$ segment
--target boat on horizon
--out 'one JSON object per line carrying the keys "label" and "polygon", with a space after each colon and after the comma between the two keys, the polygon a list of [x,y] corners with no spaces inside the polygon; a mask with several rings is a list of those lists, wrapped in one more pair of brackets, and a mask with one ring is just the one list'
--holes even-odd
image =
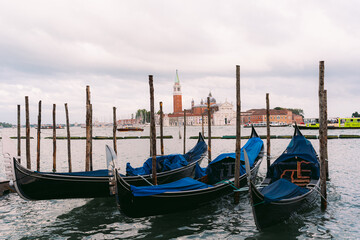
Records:
{"label": "boat on horizon", "polygon": [[144,131],[144,129],[139,127],[136,127],[129,126],[125,127],[117,128],[117,131],[123,132],[132,131]]}
{"label": "boat on horizon", "polygon": [[[327,127],[328,131],[330,129],[360,129],[360,118],[358,117],[353,117],[351,118],[338,118],[328,121]],[[320,124],[318,118],[313,118],[311,119],[310,119],[305,123],[301,125],[298,125],[299,130],[300,129],[315,130],[319,129]]]}

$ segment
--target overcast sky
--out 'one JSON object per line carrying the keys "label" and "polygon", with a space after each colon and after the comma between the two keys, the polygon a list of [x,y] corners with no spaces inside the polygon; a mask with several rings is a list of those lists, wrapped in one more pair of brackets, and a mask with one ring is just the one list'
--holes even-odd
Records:
{"label": "overcast sky", "polygon": [[360,1],[267,1],[198,1],[194,0],[168,1],[66,1],[15,1],[0,0],[0,121],[16,123],[16,105],[20,103],[24,111],[24,97],[29,95],[31,122],[36,123],[39,99],[43,102],[42,116],[44,122],[50,123],[52,118],[52,104],[57,104],[58,123],[65,123],[64,103],[68,103],[71,122],[84,122],[86,85],[90,85],[95,120],[111,122],[112,116],[112,107],[116,105],[118,117],[128,118],[139,108],[149,108],[149,97],[148,74],[154,75],[155,105],[158,110],[158,101],[163,101],[165,112],[172,112],[172,88],[175,78],[175,72],[178,68],[183,97],[183,107],[189,108],[192,97],[197,104],[211,92],[218,102],[235,102],[235,65],[241,65],[241,88],[242,110],[265,107],[265,94],[270,93],[270,107],[303,108],[306,117],[318,117],[318,69],[320,60],[325,60],[325,88],[328,92],[328,117],[345,117],[360,109],[360,27]]}

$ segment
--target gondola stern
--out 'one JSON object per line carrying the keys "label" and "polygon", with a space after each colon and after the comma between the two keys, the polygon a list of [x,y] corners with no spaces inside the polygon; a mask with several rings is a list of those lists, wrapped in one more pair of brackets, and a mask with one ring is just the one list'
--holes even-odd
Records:
{"label": "gondola stern", "polygon": [[199,132],[198,143],[201,142],[205,142],[204,138],[201,132]]}
{"label": "gondola stern", "polygon": [[259,136],[256,131],[253,125],[251,126],[252,130],[251,133],[250,138],[256,137],[260,137]]}
{"label": "gondola stern", "polygon": [[15,157],[13,157],[12,172],[13,170],[13,185],[15,189],[17,194],[23,199],[26,200],[31,201],[35,200],[28,197],[24,194],[21,188],[20,181],[21,180],[17,178],[19,170],[19,168],[23,168],[24,172],[25,170],[27,171],[29,171],[21,166],[21,165]]}
{"label": "gondola stern", "polygon": [[294,136],[293,134],[294,138],[296,136],[303,136],[303,135],[299,129],[299,127],[298,127],[296,122],[295,121],[294,130]]}

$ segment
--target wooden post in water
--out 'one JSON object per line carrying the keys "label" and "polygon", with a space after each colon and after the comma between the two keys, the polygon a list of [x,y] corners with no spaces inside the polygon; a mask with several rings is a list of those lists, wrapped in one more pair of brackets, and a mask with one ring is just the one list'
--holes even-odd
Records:
{"label": "wooden post in water", "polygon": [[116,133],[117,129],[116,114],[116,107],[113,107],[113,147],[116,154],[117,154],[117,144]]}
{"label": "wooden post in water", "polygon": [[[331,180],[329,178],[328,159],[328,153],[327,138],[328,140],[327,131],[327,124],[326,124],[325,139],[325,163],[326,175],[326,179],[327,181]],[[324,102],[324,106],[326,110],[325,114],[325,118],[326,120],[328,119],[327,112],[327,90],[324,90],[323,94]]]}
{"label": "wooden post in water", "polygon": [[270,132],[270,110],[269,97],[269,93],[266,93],[266,114],[267,132],[267,170],[269,170],[270,164]]}
{"label": "wooden post in water", "polygon": [[326,179],[326,170],[325,163],[326,165],[325,153],[326,153],[325,149],[326,143],[325,144],[326,139],[325,134],[327,134],[327,121],[326,117],[327,113],[327,109],[325,108],[324,97],[324,61],[320,61],[319,66],[319,115],[320,123],[319,130],[320,152],[320,160],[321,170],[320,174],[321,192],[322,197],[321,198],[321,208],[322,210],[326,210],[327,206],[327,202]]}
{"label": "wooden post in water", "polygon": [[29,113],[29,103],[28,96],[25,96],[25,102],[26,126],[26,154],[27,168],[30,169],[31,169],[31,164],[30,147],[30,130]]}
{"label": "wooden post in water", "polygon": [[90,118],[89,120],[90,124],[89,122],[90,132],[90,171],[94,170],[93,169],[92,154],[92,134],[93,136],[92,131],[93,124],[92,119],[92,104],[90,104]]}
{"label": "wooden post in water", "polygon": [[53,104],[53,172],[56,172],[56,104]]}
{"label": "wooden post in water", "polygon": [[20,164],[21,162],[21,129],[20,112],[20,105],[17,105],[17,153]]}
{"label": "wooden post in water", "polygon": [[163,135],[163,104],[164,103],[160,102],[160,139],[161,151],[161,155],[164,155],[164,150]]}
{"label": "wooden post in water", "polygon": [[201,112],[202,115],[202,119],[201,117],[202,121],[202,135],[204,138],[204,113],[202,109],[202,114]]}
{"label": "wooden post in water", "polygon": [[207,102],[208,118],[208,163],[212,162],[211,161],[211,116],[210,101],[210,97],[207,97]]}
{"label": "wooden post in water", "polygon": [[89,171],[90,169],[90,146],[91,142],[90,127],[90,117],[91,113],[90,106],[90,87],[88,86],[86,86],[86,154],[85,167],[85,171]]}
{"label": "wooden post in water", "polygon": [[153,76],[149,74],[150,99],[150,127],[151,135],[152,163],[152,172],[153,184],[156,185],[157,185],[157,179],[156,160],[156,130],[155,126],[154,109],[154,93],[153,80]]}
{"label": "wooden post in water", "polygon": [[[236,148],[235,150],[236,154],[235,165],[234,180],[234,184],[237,189],[241,188],[240,187],[240,179],[239,181],[240,175],[240,167],[241,147],[241,110],[240,89],[240,66],[236,64]],[[235,192],[234,195],[234,203],[238,205],[239,201],[240,192]]]}
{"label": "wooden post in water", "polygon": [[182,139],[184,139],[183,144],[183,154],[187,153],[186,152],[186,111],[184,108],[184,135],[183,133],[184,138]]}
{"label": "wooden post in water", "polygon": [[65,105],[66,123],[67,131],[67,141],[68,157],[68,166],[69,172],[72,172],[71,154],[71,143],[70,128],[69,119],[68,108],[67,103],[63,104]]}
{"label": "wooden post in water", "polygon": [[38,106],[38,116],[37,133],[37,171],[40,171],[40,142],[41,136],[40,138],[41,130],[41,103],[42,103],[40,99]]}

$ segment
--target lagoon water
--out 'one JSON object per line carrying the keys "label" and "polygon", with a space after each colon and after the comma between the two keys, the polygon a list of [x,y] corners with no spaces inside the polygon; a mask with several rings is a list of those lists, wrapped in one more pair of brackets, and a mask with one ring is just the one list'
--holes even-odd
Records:
{"label": "lagoon water", "polygon": [[[359,239],[360,229],[357,222],[360,217],[360,187],[358,154],[360,150],[360,139],[334,139],[328,141],[330,179],[328,186],[328,209],[322,213],[320,209],[320,202],[307,211],[293,216],[287,221],[260,232],[255,227],[247,193],[242,194],[239,205],[233,205],[231,196],[216,200],[209,205],[198,209],[171,214],[134,219],[123,216],[118,210],[114,199],[84,199],[33,201],[22,200],[17,194],[10,194],[0,198],[0,239],[155,239],[314,239]],[[117,140],[119,154],[117,162],[122,173],[126,162],[130,162],[133,166],[140,166],[149,154],[149,139]],[[41,151],[41,171],[52,171],[52,140],[43,138],[52,136],[52,130],[42,130]],[[178,138],[180,129],[169,127],[164,129],[164,135],[173,135],[174,139],[164,139],[165,154],[181,153],[183,148],[183,140]],[[85,164],[85,140],[72,140],[73,171],[83,171]],[[93,140],[93,160],[94,169],[105,168],[105,144],[112,145],[112,140]],[[223,152],[233,152],[235,148],[235,140],[212,139],[212,158]],[[66,140],[57,140],[57,171],[67,171],[67,155]],[[290,141],[289,139],[271,139],[271,151],[273,159],[280,155]],[[5,140],[11,136],[16,136],[16,129],[1,129],[3,150],[16,146],[16,140]],[[235,135],[235,127],[219,127],[213,127],[212,136]],[[36,155],[36,130],[31,128],[31,135],[35,137],[31,142],[32,169],[35,169]],[[294,129],[290,127],[271,128],[271,135],[292,135]],[[112,136],[112,128],[94,128],[93,136]],[[329,130],[329,135],[350,134],[360,134],[360,130]],[[149,136],[149,128],[145,128],[144,132],[116,133],[120,136]],[[187,127],[187,136],[195,136],[201,131],[201,127]],[[85,128],[71,128],[71,135],[76,136],[85,136]],[[266,170],[265,158],[259,171],[258,180],[264,177]],[[4,178],[3,159],[0,157],[0,179]],[[187,151],[195,145],[196,140],[187,139]],[[318,134],[317,130],[302,130],[303,134]],[[257,128],[259,135],[266,135],[266,128]],[[66,132],[63,128],[57,131],[57,136],[65,136]],[[318,140],[310,140],[318,153]],[[250,135],[250,129],[242,129],[242,135]],[[23,160],[25,151],[25,140],[22,141]],[[246,144],[244,138],[241,145]],[[204,167],[207,161],[203,161]]]}

